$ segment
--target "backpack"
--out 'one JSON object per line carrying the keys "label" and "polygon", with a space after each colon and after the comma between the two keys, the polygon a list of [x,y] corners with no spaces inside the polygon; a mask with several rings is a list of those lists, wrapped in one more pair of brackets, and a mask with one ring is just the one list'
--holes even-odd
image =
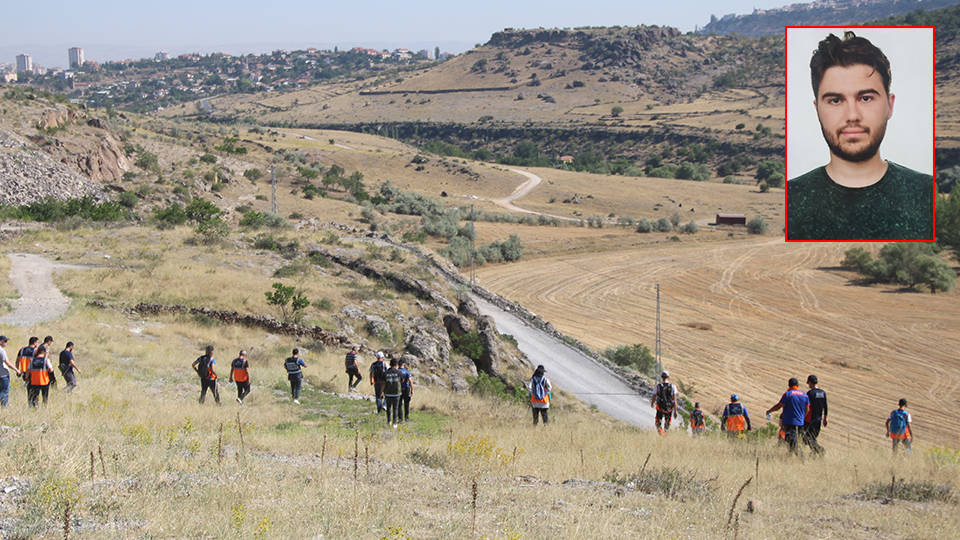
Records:
{"label": "backpack", "polygon": [[696,409],[691,412],[690,416],[692,427],[696,428],[704,426],[704,420],[702,411]]}
{"label": "backpack", "polygon": [[907,428],[908,413],[904,410],[898,409],[892,412],[890,416],[890,433],[896,435],[901,435],[905,433]]}
{"label": "backpack", "polygon": [[386,368],[382,360],[379,359],[371,365],[370,373],[373,375],[375,381],[382,381],[386,372]]}
{"label": "backpack", "polygon": [[384,388],[384,394],[397,395],[401,393],[400,376],[397,370],[393,369],[385,371],[384,378],[385,385]]}
{"label": "backpack", "polygon": [[531,380],[531,390],[532,398],[537,401],[544,401],[546,393],[545,388],[545,377],[538,377],[534,376]]}
{"label": "backpack", "polygon": [[199,363],[198,362],[197,372],[201,378],[208,378],[210,373],[210,356],[203,355],[197,359]]}
{"label": "backpack", "polygon": [[672,383],[658,383],[656,395],[656,404],[658,409],[665,412],[673,409],[674,403],[674,392]]}

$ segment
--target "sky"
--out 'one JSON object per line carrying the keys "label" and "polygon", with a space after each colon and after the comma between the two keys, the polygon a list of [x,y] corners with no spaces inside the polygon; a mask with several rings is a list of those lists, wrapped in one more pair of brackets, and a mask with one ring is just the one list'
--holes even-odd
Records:
{"label": "sky", "polygon": [[763,9],[792,3],[788,0],[483,0],[472,2],[453,0],[342,0],[338,1],[250,0],[165,0],[157,2],[101,0],[37,0],[33,2],[1,0],[0,20],[7,21],[0,35],[0,63],[14,63],[17,53],[31,54],[35,63],[47,67],[66,67],[68,47],[83,47],[86,59],[99,61],[151,57],[159,50],[174,55],[191,52],[259,53],[279,49],[351,47],[430,49],[439,46],[445,51],[460,53],[488,40],[493,33],[508,28],[659,25],[675,27],[685,32],[708,23],[711,14],[750,13],[755,8]]}

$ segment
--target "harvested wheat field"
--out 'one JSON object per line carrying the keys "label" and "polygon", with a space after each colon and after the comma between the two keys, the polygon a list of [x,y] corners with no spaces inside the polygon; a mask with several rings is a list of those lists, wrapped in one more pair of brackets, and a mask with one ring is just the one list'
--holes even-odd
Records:
{"label": "harvested wheat field", "polygon": [[953,446],[960,423],[954,412],[959,406],[960,367],[952,356],[960,344],[956,333],[960,312],[956,292],[935,295],[901,291],[891,286],[861,286],[850,283],[856,275],[836,268],[848,244],[788,244],[769,236],[736,241],[661,243],[589,253],[564,254],[561,250],[511,265],[481,267],[477,273],[481,285],[520,303],[552,322],[558,329],[598,349],[621,344],[643,343],[652,347],[655,340],[655,283],[661,283],[664,363],[708,412],[719,412],[731,392],[737,392],[757,423],[762,423],[762,411],[777,401],[789,377],[817,374],[831,401],[830,424],[821,435],[828,444],[860,447],[885,446],[883,421],[901,396],[909,399],[919,442]]}

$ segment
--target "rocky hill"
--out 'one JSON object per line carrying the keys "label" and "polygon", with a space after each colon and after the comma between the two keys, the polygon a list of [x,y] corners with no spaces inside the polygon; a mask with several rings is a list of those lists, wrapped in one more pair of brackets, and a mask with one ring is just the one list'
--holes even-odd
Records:
{"label": "rocky hill", "polygon": [[89,196],[99,199],[103,197],[103,190],[99,185],[80,175],[38,148],[35,144],[25,141],[13,132],[0,129],[0,205],[24,205],[48,197],[63,199],[79,198]]}
{"label": "rocky hill", "polygon": [[702,34],[738,34],[748,36],[783,35],[784,26],[830,26],[857,25],[876,19],[906,14],[916,10],[931,10],[956,5],[958,0],[830,0],[805,3],[795,3],[779,8],[764,10],[755,9],[752,14],[727,14],[720,18],[713,17],[710,22],[698,32]]}

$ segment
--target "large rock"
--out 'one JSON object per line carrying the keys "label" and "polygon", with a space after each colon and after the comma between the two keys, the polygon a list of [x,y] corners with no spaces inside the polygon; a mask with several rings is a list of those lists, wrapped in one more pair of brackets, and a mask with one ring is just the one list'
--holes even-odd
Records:
{"label": "large rock", "polygon": [[444,326],[451,337],[459,337],[471,332],[473,326],[470,321],[470,320],[465,317],[451,313],[443,315],[443,320]]}
{"label": "large rock", "polygon": [[475,302],[470,297],[465,297],[460,302],[458,308],[459,314],[472,319],[476,319],[480,317],[480,312]]}
{"label": "large rock", "polygon": [[98,139],[97,143],[87,147],[82,147],[73,154],[75,164],[82,174],[93,180],[108,181],[118,181],[123,178],[123,173],[131,168],[129,161],[115,140],[109,135],[104,135]]}
{"label": "large rock", "polygon": [[393,335],[391,328],[388,322],[379,316],[373,315],[368,315],[366,319],[366,329],[371,335],[381,337],[388,338]]}
{"label": "large rock", "polygon": [[477,322],[477,332],[484,347],[484,352],[480,359],[475,362],[478,372],[482,371],[492,376],[499,376],[496,371],[495,366],[502,362],[504,357],[503,347],[495,324],[492,318],[488,316],[481,316]]}
{"label": "large rock", "polygon": [[424,319],[415,318],[406,331],[405,351],[423,361],[439,364],[447,364],[450,356],[450,341],[445,329],[438,325]]}

